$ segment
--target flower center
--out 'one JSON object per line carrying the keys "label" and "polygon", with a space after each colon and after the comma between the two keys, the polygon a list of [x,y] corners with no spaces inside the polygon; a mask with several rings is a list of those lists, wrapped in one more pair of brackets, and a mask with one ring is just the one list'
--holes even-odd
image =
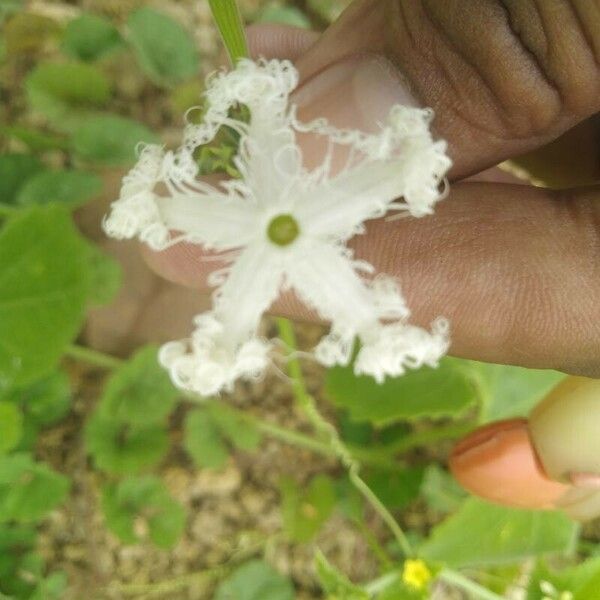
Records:
{"label": "flower center", "polygon": [[267,234],[270,241],[279,246],[286,246],[292,243],[298,236],[300,232],[299,226],[295,218],[289,214],[281,214],[274,217],[270,222],[267,229]]}

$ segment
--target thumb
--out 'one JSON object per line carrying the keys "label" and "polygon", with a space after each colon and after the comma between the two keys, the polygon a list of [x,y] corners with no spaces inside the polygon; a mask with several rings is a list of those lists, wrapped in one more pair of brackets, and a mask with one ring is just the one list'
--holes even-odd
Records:
{"label": "thumb", "polygon": [[324,117],[338,128],[356,129],[367,132],[375,130],[378,122],[383,121],[387,116],[391,107],[395,104],[418,106],[417,100],[410,94],[399,73],[383,55],[366,54],[343,59],[329,65],[319,72],[305,80],[295,94],[293,100],[298,107],[300,119],[304,122]]}
{"label": "thumb", "polygon": [[[335,85],[327,98],[335,116],[353,118],[364,110],[380,113],[385,93],[369,87],[395,79],[403,89],[396,101],[401,102],[411,92],[421,105],[433,108],[436,115],[433,126],[439,136],[447,140],[454,165],[450,175],[455,179],[465,177],[510,158],[540,147],[600,110],[600,72],[598,60],[600,49],[600,13],[584,3],[567,0],[539,0],[534,11],[529,3],[507,2],[464,2],[460,0],[355,0],[348,9],[302,57],[297,64],[306,87],[334,79],[332,69],[358,61],[381,56],[379,73],[368,77],[357,69],[355,81],[365,81],[360,90]],[[386,64],[396,75],[386,75]],[[356,93],[361,97],[357,104]]]}

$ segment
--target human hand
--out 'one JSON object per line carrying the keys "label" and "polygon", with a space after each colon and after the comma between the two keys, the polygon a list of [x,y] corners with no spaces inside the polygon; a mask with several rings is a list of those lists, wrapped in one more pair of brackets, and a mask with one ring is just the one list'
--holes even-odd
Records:
{"label": "human hand", "polygon": [[[587,15],[589,35],[583,35],[571,2],[549,2],[543,24],[536,15],[523,17],[521,36],[533,49],[525,49],[507,22],[508,12],[499,3],[413,2],[359,0],[322,36],[281,27],[255,29],[249,35],[255,54],[294,58],[303,78],[296,96],[302,119],[325,116],[339,126],[369,129],[396,103],[417,103],[434,108],[436,133],[447,140],[453,163],[451,197],[438,206],[434,217],[370,223],[367,234],[354,239],[356,255],[369,261],[377,270],[398,276],[416,323],[427,324],[442,313],[452,322],[452,354],[486,361],[556,369],[589,376],[600,375],[600,274],[599,189],[589,188],[558,192],[526,186],[461,180],[509,158],[542,145],[598,111],[600,103],[600,73],[592,51],[600,52],[600,13]],[[181,245],[162,253],[146,254],[151,265],[166,278],[195,288],[206,288],[206,275],[216,267],[199,247]],[[544,25],[553,51],[536,59],[534,53]],[[289,301],[279,308],[294,316],[303,316],[295,303]],[[304,150],[310,162],[312,147],[308,141]],[[523,9],[515,8],[515,20]]]}
{"label": "human hand", "polygon": [[[340,20],[318,40],[313,34],[282,28],[255,29],[251,36],[255,54],[294,58],[303,78],[296,96],[302,119],[325,116],[338,126],[368,129],[395,103],[415,103],[435,108],[434,128],[448,143],[453,162],[451,195],[431,219],[371,222],[367,234],[354,240],[356,255],[400,279],[416,322],[425,324],[441,313],[451,320],[453,336],[452,354],[489,361],[550,368],[592,376],[600,375],[600,191],[596,188],[582,188],[559,192],[499,182],[497,176],[484,183],[465,179],[504,160],[541,146],[600,110],[600,73],[597,60],[600,53],[600,13],[571,1],[539,3],[537,12],[527,3],[400,2],[365,0],[355,2]],[[475,492],[498,501],[533,507],[551,506],[572,485],[597,485],[591,473],[576,464],[548,474],[564,481],[560,484],[549,484],[525,421],[488,427],[457,447],[452,463],[458,479]],[[147,261],[165,278],[194,287],[205,287],[207,274],[215,267],[197,247],[181,245],[160,253],[147,253]],[[276,308],[289,315],[305,317],[292,297]],[[317,150],[308,139],[304,150],[308,161]],[[492,482],[502,482],[503,495],[495,494]],[[510,471],[505,469],[505,457],[513,458]]]}

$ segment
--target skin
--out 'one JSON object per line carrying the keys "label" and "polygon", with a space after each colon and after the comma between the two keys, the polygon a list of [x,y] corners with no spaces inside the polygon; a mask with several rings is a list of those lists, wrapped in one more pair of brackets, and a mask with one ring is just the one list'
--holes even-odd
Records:
{"label": "skin", "polygon": [[[424,0],[357,0],[322,36],[281,26],[251,29],[249,36],[254,55],[294,59],[301,74],[300,98],[313,81],[336,66],[369,60],[389,71],[385,78],[396,78],[404,90],[393,101],[405,100],[435,109],[434,133],[447,140],[452,163],[450,197],[440,204],[432,218],[369,222],[367,233],[351,241],[358,257],[366,259],[380,271],[399,277],[415,322],[425,325],[440,314],[452,322],[452,355],[537,368],[551,368],[589,377],[600,377],[600,186],[553,190],[502,182],[507,177],[494,172],[470,178],[505,160],[539,148],[577,126],[579,131],[587,129],[586,121],[600,111],[600,0],[484,0],[479,2]],[[542,508],[552,504],[551,495],[565,490],[548,486],[524,423],[488,427],[484,436],[473,436],[456,450],[451,464],[459,480],[476,493],[499,502]],[[160,276],[188,287],[206,289],[206,276],[216,266],[199,247],[181,245],[159,254],[143,250],[146,261]],[[336,123],[364,123],[365,118],[342,88],[319,102],[301,106],[300,116],[324,115]],[[276,305],[274,311],[298,318],[311,318],[291,296]],[[319,150],[310,140],[304,140],[308,163]],[[369,86],[372,104],[387,98],[375,98],[379,84],[375,77]],[[502,483],[502,498],[488,491],[495,480]],[[571,152],[586,153],[598,150],[576,146]],[[520,465],[513,478],[510,464]],[[469,485],[469,472],[479,484]],[[595,133],[590,144],[600,145]],[[600,182],[600,171],[590,177]]]}

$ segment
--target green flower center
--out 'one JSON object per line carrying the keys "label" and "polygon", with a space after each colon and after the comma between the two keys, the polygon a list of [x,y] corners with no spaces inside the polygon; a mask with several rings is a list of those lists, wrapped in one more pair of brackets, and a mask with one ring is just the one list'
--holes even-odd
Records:
{"label": "green flower center", "polygon": [[267,229],[267,234],[270,241],[279,246],[286,246],[295,241],[301,231],[295,218],[289,214],[280,214],[273,218],[270,222]]}

